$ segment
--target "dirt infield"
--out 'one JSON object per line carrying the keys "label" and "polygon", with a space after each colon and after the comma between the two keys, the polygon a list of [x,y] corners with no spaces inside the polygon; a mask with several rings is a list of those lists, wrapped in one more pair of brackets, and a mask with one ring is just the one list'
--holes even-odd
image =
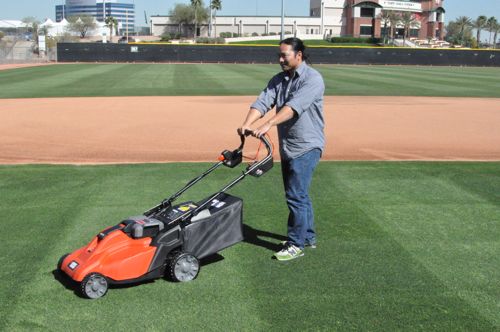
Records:
{"label": "dirt infield", "polygon": [[56,63],[43,62],[39,62],[41,63],[32,63],[12,64],[0,64],[0,71],[3,70],[12,69],[29,67],[42,66],[52,65]]}
{"label": "dirt infield", "polygon": [[[59,163],[82,164],[187,161],[212,161],[222,149],[237,147],[239,140],[236,134],[236,127],[240,125],[254,97],[140,97],[92,98],[12,99],[2,99],[0,105],[0,164],[36,163]],[[326,97],[325,102],[325,113],[327,146],[322,160],[500,160],[500,99],[399,97]],[[272,138],[277,144],[276,129],[272,130]]]}

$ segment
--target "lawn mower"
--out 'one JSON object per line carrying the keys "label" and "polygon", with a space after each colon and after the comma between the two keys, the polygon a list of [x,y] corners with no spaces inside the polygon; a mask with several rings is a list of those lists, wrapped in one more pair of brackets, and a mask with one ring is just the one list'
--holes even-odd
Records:
{"label": "lawn mower", "polygon": [[200,259],[214,254],[243,240],[242,213],[243,201],[239,198],[225,193],[248,175],[259,177],[273,167],[273,146],[265,135],[259,138],[268,151],[266,157],[249,164],[238,177],[218,191],[200,202],[187,201],[173,206],[173,202],[186,191],[222,165],[233,168],[242,163],[245,138],[252,133],[248,131],[241,135],[241,145],[233,151],[224,150],[216,163],[203,173],[190,181],[179,191],[139,216],[130,217],[96,235],[87,245],[69,254],[63,255],[58,262],[57,268],[78,284],[78,290],[83,297],[94,299],[100,298],[106,294],[110,285],[136,283],[165,276],[173,281],[186,282],[196,278],[200,270]]}

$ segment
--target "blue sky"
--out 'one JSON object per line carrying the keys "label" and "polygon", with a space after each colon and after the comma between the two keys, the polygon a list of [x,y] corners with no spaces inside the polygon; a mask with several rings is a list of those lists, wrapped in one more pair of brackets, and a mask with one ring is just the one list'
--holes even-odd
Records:
{"label": "blue sky", "polygon": [[[42,21],[46,18],[55,19],[55,5],[64,3],[64,0],[3,0],[0,13],[0,19],[21,19],[28,16],[33,16]],[[500,0],[445,0],[444,7],[447,11],[446,16],[446,21],[452,20],[459,16],[467,16],[475,19],[478,15],[494,16],[500,20]],[[223,10],[219,13],[222,15],[264,15],[277,16],[281,15],[281,0],[222,0]],[[145,25],[144,20],[144,11],[146,11],[148,16],[155,15],[165,15],[173,7],[175,3],[189,3],[189,0],[127,0],[135,3],[136,9],[136,25]],[[309,9],[309,0],[285,0],[286,8],[286,15],[293,16],[307,16]],[[208,0],[204,1],[208,4]]]}

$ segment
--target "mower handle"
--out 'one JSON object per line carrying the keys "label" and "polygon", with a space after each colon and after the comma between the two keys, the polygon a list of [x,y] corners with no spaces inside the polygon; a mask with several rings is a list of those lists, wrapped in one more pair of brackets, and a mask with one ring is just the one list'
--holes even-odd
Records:
{"label": "mower handle", "polygon": [[[178,218],[183,220],[192,214],[196,214],[211,201],[232,187],[249,174],[265,163],[270,161],[273,157],[273,147],[269,140],[263,135],[258,138],[265,144],[268,153],[264,158],[252,164],[236,179],[226,186],[203,204],[196,209],[185,214]],[[188,182],[183,188],[169,198],[164,200],[159,204],[145,212],[143,215],[150,216],[169,206],[180,196],[186,191],[217,168],[224,164],[224,160],[220,160],[202,174]],[[240,134],[241,144],[237,150],[241,153],[245,143],[245,137],[253,134],[253,131],[249,130],[245,130],[244,134]]]}
{"label": "mower handle", "polygon": [[[272,145],[266,136],[267,135],[262,135],[256,138],[260,139],[264,144],[268,152],[268,156],[265,159],[273,154],[273,149]],[[240,137],[241,143],[240,147],[237,149],[242,150],[244,150],[243,149],[245,142],[247,136],[253,136],[254,132],[253,130],[245,129],[244,133],[239,133]]]}

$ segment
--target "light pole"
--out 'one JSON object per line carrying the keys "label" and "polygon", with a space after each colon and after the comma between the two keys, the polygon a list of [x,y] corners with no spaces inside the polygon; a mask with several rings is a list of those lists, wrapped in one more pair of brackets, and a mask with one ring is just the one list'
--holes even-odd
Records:
{"label": "light pole", "polygon": [[285,9],[284,11],[285,6],[284,4],[285,0],[282,0],[282,5],[281,22],[281,40],[283,40],[285,35],[284,26],[284,21]]}
{"label": "light pole", "polygon": [[210,14],[209,32],[209,38],[213,37],[212,36],[212,14],[213,10],[212,5],[212,0],[210,0],[209,6]]}
{"label": "light pole", "polygon": [[128,25],[128,7],[126,10],[126,36],[127,44],[129,40]]}

